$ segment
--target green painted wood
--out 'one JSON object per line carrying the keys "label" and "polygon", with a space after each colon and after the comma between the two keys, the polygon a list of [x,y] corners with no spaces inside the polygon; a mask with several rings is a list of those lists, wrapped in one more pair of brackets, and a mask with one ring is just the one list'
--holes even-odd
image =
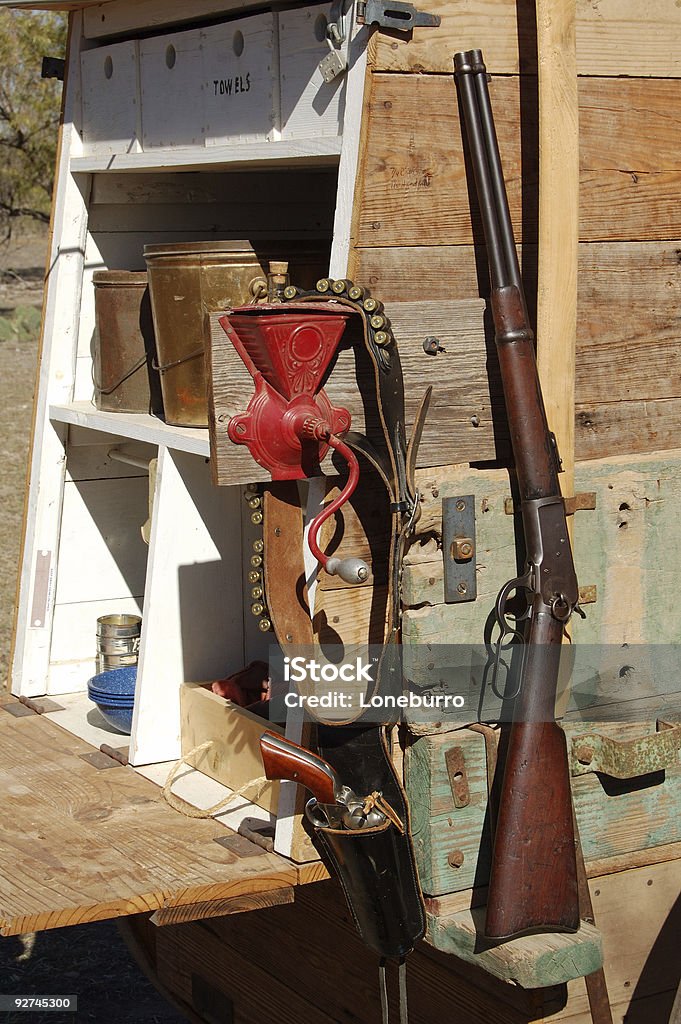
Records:
{"label": "green painted wood", "polygon": [[[573,795],[585,860],[620,856],[627,853],[681,841],[681,758],[677,758],[674,767],[662,772],[647,773],[628,780],[614,780],[600,773],[583,775],[572,779]],[[655,725],[653,721],[633,723],[563,723],[569,743],[584,735],[595,732],[613,739],[626,740],[655,733]]]}
{"label": "green painted wood", "polygon": [[[407,750],[405,762],[408,795],[412,819],[412,832],[420,881],[424,893],[433,896],[472,888],[474,884],[486,884],[490,866],[490,835],[487,819],[487,773],[484,738],[479,734],[463,728],[456,732],[421,738]],[[462,748],[471,803],[464,807],[456,807],[448,774],[445,755],[453,746]],[[482,882],[475,876],[480,873],[485,876]]]}
{"label": "green painted wood", "polygon": [[481,907],[442,917],[427,914],[427,940],[438,949],[457,956],[503,980],[516,983],[524,988],[541,988],[564,983],[591,973],[601,967],[604,961],[601,935],[593,925],[583,924],[575,935],[554,933],[527,936],[494,946],[483,938],[485,908]]}
{"label": "green painted wood", "polygon": [[[574,517],[574,553],[580,586],[597,585],[598,601],[585,607],[587,619],[572,624],[573,639],[582,644],[677,644],[681,639],[678,615],[672,614],[674,596],[681,573],[681,545],[679,541],[678,510],[681,505],[681,451],[577,463],[575,491],[597,492],[597,509],[578,512]],[[421,472],[420,485],[424,514],[417,528],[417,542],[407,560],[403,578],[405,611],[403,626],[404,644],[480,643],[499,588],[516,573],[516,536],[523,536],[517,518],[504,513],[504,499],[512,494],[507,470],[476,470],[466,466]],[[431,536],[439,538],[438,507],[443,497],[471,493],[476,495],[477,566],[478,596],[477,601],[448,605],[442,604],[442,560],[430,545],[426,559],[419,556],[419,544]]]}
{"label": "green painted wood", "polygon": [[[406,761],[406,786],[411,808],[418,870],[424,892],[429,896],[439,896],[487,884],[491,851],[489,826],[486,818],[487,798],[486,760],[483,736],[466,728],[457,731],[419,737],[408,750]],[[681,841],[681,762],[663,773],[650,774],[629,780],[612,780],[600,774],[587,774],[572,779],[574,801],[585,860],[618,856]],[[645,723],[570,723],[565,726],[569,742],[595,730],[609,738],[628,739],[655,732],[655,722]],[[453,745],[463,748],[470,793],[470,804],[464,808],[455,807],[446,766],[446,753]],[[463,864],[453,867],[449,857],[455,850],[463,853]]]}

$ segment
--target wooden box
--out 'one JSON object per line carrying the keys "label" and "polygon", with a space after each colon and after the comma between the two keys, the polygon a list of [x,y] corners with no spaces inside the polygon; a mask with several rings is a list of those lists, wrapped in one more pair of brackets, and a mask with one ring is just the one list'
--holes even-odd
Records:
{"label": "wooden box", "polygon": [[132,40],[84,51],[81,55],[82,101],[82,136],[84,153],[91,156],[140,151],[140,107],[138,91],[138,42]]}
{"label": "wooden box", "polygon": [[[268,722],[211,691],[208,684],[186,683],[181,687],[182,755],[186,763],[234,791],[249,782],[265,775],[258,741],[265,730],[284,733],[280,726]],[[252,789],[243,797],[276,815],[279,795],[279,782],[269,783],[258,796]],[[192,754],[190,752],[207,741],[212,741],[211,748]]]}
{"label": "wooden box", "polygon": [[[681,841],[681,819],[678,806],[681,771],[678,749],[678,728],[656,730],[655,723],[610,723],[566,724],[574,801],[582,845],[587,866],[590,862],[621,858],[638,851],[647,851]],[[466,727],[455,732],[419,737],[407,751],[406,774],[419,876],[425,894],[437,896],[487,885],[491,852],[491,836],[489,820],[487,762],[484,736]],[[621,768],[607,763],[605,756],[597,752],[605,747],[619,751]],[[583,763],[586,748],[593,754],[592,766]],[[462,774],[465,789],[456,786],[454,774]],[[616,778],[607,772],[625,775],[631,771],[630,777]]]}
{"label": "wooden box", "polygon": [[331,82],[325,82],[317,65],[330,52],[326,37],[327,24],[331,17],[331,4],[321,4],[280,12],[279,17],[280,63],[281,139],[316,138],[341,134],[341,100],[345,76],[341,74]]}
{"label": "wooden box", "polygon": [[179,148],[219,145],[229,142],[269,141],[275,121],[274,25],[272,14],[263,14],[233,22],[154,37],[140,43],[140,69],[142,100],[143,145],[145,150],[158,147]]}
{"label": "wooden box", "polygon": [[204,123],[204,136],[207,147],[235,141],[241,142],[270,141],[275,122],[275,63],[273,14],[266,13],[224,25],[208,28],[201,32]]}
{"label": "wooden box", "polygon": [[178,148],[203,145],[204,137],[203,111],[204,87],[202,71],[201,32],[196,29],[143,39],[140,44],[140,70],[143,150],[161,147]]}

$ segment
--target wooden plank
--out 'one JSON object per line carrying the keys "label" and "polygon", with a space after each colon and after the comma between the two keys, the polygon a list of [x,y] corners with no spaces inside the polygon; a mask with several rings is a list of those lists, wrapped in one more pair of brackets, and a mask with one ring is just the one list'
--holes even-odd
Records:
{"label": "wooden plank", "polygon": [[[365,184],[356,242],[359,246],[408,245],[421,238],[431,244],[470,244],[472,240],[470,208],[454,85],[449,77],[376,74],[369,103],[369,132],[364,179]],[[669,132],[668,111],[677,107],[681,98],[681,80],[637,80],[588,78],[579,81],[580,161],[580,238],[585,241],[636,239],[667,239],[681,235],[681,213],[675,200],[679,187],[679,133]],[[490,90],[516,238],[521,241],[521,191],[536,188],[536,171],[528,153],[521,170],[519,125],[521,118],[518,78],[491,78]],[[521,113],[525,136],[534,138],[536,115],[527,105]],[[522,228],[532,236],[536,228],[527,209]],[[474,214],[472,231],[481,238]],[[431,130],[434,118],[440,127],[436,134]],[[401,216],[393,216],[397,205]]]}
{"label": "wooden plank", "polygon": [[186,146],[175,148],[157,148],[141,153],[120,153],[109,156],[98,155],[80,156],[74,159],[73,171],[77,173],[114,171],[131,172],[157,171],[165,169],[172,171],[196,170],[206,166],[212,170],[217,166],[223,166],[231,169],[287,167],[337,166],[342,142],[342,137],[325,136],[319,139],[308,139],[273,142],[257,142],[217,145],[208,147]]}
{"label": "wooden plank", "polygon": [[550,933],[526,936],[508,941],[496,946],[488,945],[483,938],[484,932],[485,907],[462,911],[447,918],[429,918],[429,939],[437,948],[466,960],[505,981],[514,982],[525,988],[541,988],[564,983],[593,972],[601,966],[603,953],[600,934],[594,926],[583,923],[575,934]]}
{"label": "wooden plank", "polygon": [[681,842],[676,842],[611,858],[598,858],[590,860],[586,865],[588,878],[594,878],[607,874],[618,873],[633,868],[651,865],[669,860],[681,860]]}
{"label": "wooden plank", "polygon": [[[678,375],[674,371],[679,352],[678,330],[673,312],[681,302],[681,265],[679,261],[680,241],[665,242],[597,243],[579,245],[579,284],[576,373],[576,399],[578,403],[595,405],[636,400],[656,400],[679,397]],[[632,450],[625,441],[617,453]],[[671,447],[660,438],[657,448]]]}
{"label": "wooden plank", "polygon": [[537,363],[548,424],[555,435],[564,473],[560,484],[564,494],[572,495],[574,487],[574,434],[575,370],[579,217],[579,145],[577,73],[575,26],[576,0],[536,0],[539,106],[539,220],[536,330],[537,340]]}
{"label": "wooden plank", "polygon": [[67,72],[58,143],[57,173],[61,186],[56,191],[52,210],[39,356],[39,368],[33,415],[29,491],[24,514],[19,588],[16,604],[12,658],[12,689],[26,697],[44,693],[48,673],[54,593],[53,585],[47,585],[41,609],[39,628],[32,620],[35,592],[40,575],[36,568],[41,560],[48,559],[54,573],[59,543],[58,528],[65,478],[65,431],[49,421],[49,404],[70,401],[74,382],[74,357],[77,344],[87,223],[86,201],[90,183],[87,178],[77,183],[70,172],[74,155],[80,151],[79,129],[81,104],[79,54],[81,40],[82,14],[76,13],[70,18]]}
{"label": "wooden plank", "polygon": [[[183,943],[184,929],[160,929],[157,934],[159,964],[169,959],[164,969],[166,983],[188,997],[192,973],[199,972],[233,1000],[235,1019],[260,1023],[263,1001],[268,999],[269,1015],[273,1005],[277,1005],[277,1020],[293,1021],[289,1009],[307,1014],[299,1019],[314,1024],[328,1019],[368,1024],[380,1019],[379,991],[376,982],[376,962],[359,939],[336,883],[297,890],[295,904],[252,915],[240,915],[221,922],[218,918],[192,928],[188,942]],[[417,1024],[450,1019],[452,1005],[467,1024],[520,1024],[539,1019],[540,996],[503,982],[422,944],[409,958],[409,1017]],[[297,1002],[279,1004],[289,988],[310,1000],[310,1005],[301,1009]],[[248,965],[263,965],[265,973],[256,977],[249,973],[241,980],[236,974],[243,960]],[[342,963],[344,985],[329,985],[329,964]],[[391,1014],[396,1013],[397,984],[391,970],[389,981]]]}
{"label": "wooden plank", "polygon": [[296,869],[274,854],[241,859],[212,840],[229,834],[221,824],[209,819],[188,819],[173,811],[160,799],[159,789],[125,766],[99,773],[78,756],[94,749],[37,715],[16,720],[4,712],[0,718],[0,758],[6,793],[0,812],[5,839],[0,854],[0,904],[2,908],[0,930],[5,936],[217,899],[221,900],[259,891],[289,887],[297,882]]}
{"label": "wooden plank", "polygon": [[255,892],[222,900],[212,900],[181,907],[156,910],[150,919],[151,923],[159,927],[163,927],[211,918],[228,916],[293,903],[295,891],[293,887],[283,887],[278,889]]}
{"label": "wooden plank", "polygon": [[633,400],[599,404],[577,403],[575,410],[576,418],[576,458],[581,460],[598,459],[623,452],[635,453],[656,453],[678,447],[681,434],[681,398],[671,397],[652,401]]}
{"label": "wooden plank", "polygon": [[146,29],[157,30],[166,25],[197,21],[203,19],[213,19],[221,15],[246,10],[260,5],[248,0],[194,0],[189,8],[185,0],[145,0],[144,4],[136,0],[126,0],[122,2],[102,4],[99,0],[96,11],[85,11],[85,38],[101,38],[123,34],[131,34]]}
{"label": "wooden plank", "polygon": [[[532,63],[534,46],[532,13],[517,7],[513,0],[464,0],[454,8],[444,0],[433,0],[427,10],[441,16],[442,24],[437,30],[429,29],[417,30],[409,41],[388,33],[376,35],[372,50],[373,65],[375,70],[452,73],[451,59],[454,51],[482,47],[488,66],[496,73],[518,73],[519,63]],[[678,77],[681,72],[681,28],[674,0],[651,0],[643,5],[633,0],[599,0],[599,4],[577,3],[577,66],[579,75],[609,75]]]}

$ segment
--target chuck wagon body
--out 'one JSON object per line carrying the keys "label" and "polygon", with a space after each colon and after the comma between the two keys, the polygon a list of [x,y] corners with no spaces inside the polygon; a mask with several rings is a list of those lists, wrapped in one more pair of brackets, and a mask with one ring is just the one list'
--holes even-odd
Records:
{"label": "chuck wagon body", "polygon": [[[494,767],[484,732],[440,722],[414,723],[393,753],[403,768],[428,922],[427,940],[409,962],[413,1021],[590,1021],[584,977],[604,965],[614,1021],[667,1021],[678,982],[679,726],[674,711],[681,623],[674,595],[681,568],[677,500],[681,495],[680,273],[681,227],[681,10],[674,0],[573,0],[428,2],[441,24],[397,31],[388,4],[264,4],[223,0],[112,0],[106,3],[27,3],[8,6],[69,10],[70,28],[11,679],[0,722],[5,775],[2,934],[13,934],[116,916],[156,982],[196,1021],[371,1021],[381,1014],[372,967],[333,883],[301,828],[299,798],[284,784],[205,820],[185,816],[158,799],[170,765],[184,753],[191,763],[174,785],[187,804],[205,808],[262,772],[257,757],[258,720],[195,683],[226,676],[266,653],[272,638],[251,613],[248,572],[258,528],[245,501],[270,475],[218,429],[171,425],[154,415],[105,411],[92,405],[96,271],[144,271],[143,246],[248,239],[258,259],[288,260],[294,280],[353,279],[386,304],[403,365],[408,431],[428,383],[434,390],[416,465],[421,512],[402,572],[402,644],[426,655],[441,644],[482,645],[496,592],[518,570],[510,450],[500,383],[490,351],[484,248],[467,176],[452,62],[454,51],[483,49],[548,413],[562,456],[585,619],[574,626],[575,646],[595,652],[576,683],[598,676],[602,722],[565,713],[574,802],[596,921],[573,935],[541,934],[494,946],[479,939],[491,853],[486,804]],[[94,717],[85,687],[94,670],[94,623],[108,613],[144,614],[130,747]],[[319,582],[314,605],[317,642],[368,643],[364,625],[378,584],[370,578],[362,588]],[[212,404],[217,424],[245,408],[253,383],[212,316]],[[443,559],[443,499],[469,503],[474,558]],[[364,408],[343,352],[325,390],[362,428]],[[371,501],[365,517],[344,513],[341,555],[372,548]],[[273,851],[253,842],[261,828],[277,824]],[[417,668],[423,688],[435,681],[427,656]],[[212,758],[187,753],[210,739]]]}

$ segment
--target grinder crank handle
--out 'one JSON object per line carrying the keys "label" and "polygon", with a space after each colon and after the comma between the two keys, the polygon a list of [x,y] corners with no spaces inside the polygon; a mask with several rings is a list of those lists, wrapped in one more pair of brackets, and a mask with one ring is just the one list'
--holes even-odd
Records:
{"label": "grinder crank handle", "polygon": [[310,423],[307,429],[318,440],[322,440],[336,451],[348,464],[349,474],[347,482],[338,496],[316,516],[310,525],[308,535],[308,545],[313,555],[329,575],[337,575],[347,584],[362,584],[369,578],[369,568],[364,560],[350,556],[342,559],[327,556],[320,548],[318,542],[318,534],[324,522],[338,511],[348,500],[354,491],[359,480],[359,463],[352,449],[336,435],[332,433],[324,421],[319,421],[315,424]]}

